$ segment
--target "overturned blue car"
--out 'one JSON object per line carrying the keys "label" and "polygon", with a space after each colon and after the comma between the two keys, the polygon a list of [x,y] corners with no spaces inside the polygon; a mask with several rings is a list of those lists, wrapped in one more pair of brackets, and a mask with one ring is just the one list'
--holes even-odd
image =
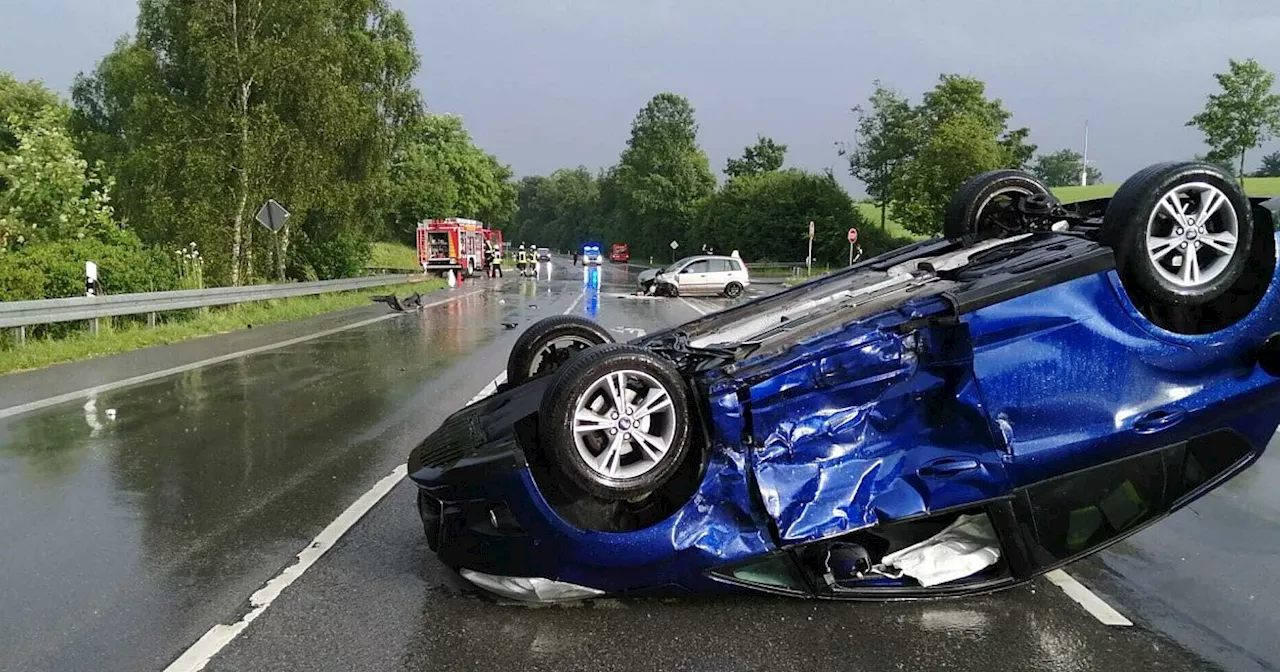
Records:
{"label": "overturned blue car", "polygon": [[1086,556],[1140,530],[1221,485],[1257,460],[1280,424],[1280,310],[1275,203],[1247,198],[1233,179],[1207,163],[1169,163],[1138,172],[1112,198],[1062,205],[1035,177],[1012,170],[979,175],[959,189],[946,212],[943,236],[894,251],[822,278],[623,344],[589,320],[565,315],[534,323],[517,341],[498,392],[455,413],[412,452],[408,464],[429,546],[442,561],[485,590],[518,600],[557,601],[604,595],[663,595],[739,591],[844,599],[898,599],[979,593],[1010,586]]}

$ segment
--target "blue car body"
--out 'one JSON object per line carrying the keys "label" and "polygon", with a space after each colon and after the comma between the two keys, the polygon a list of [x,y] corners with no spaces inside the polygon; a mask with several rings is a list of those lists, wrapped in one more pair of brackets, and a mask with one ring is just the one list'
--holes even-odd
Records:
{"label": "blue car body", "polygon": [[[1175,333],[1160,326],[1125,292],[1108,247],[1048,232],[993,250],[984,261],[907,291],[787,321],[746,347],[693,347],[755,314],[821,294],[837,283],[874,283],[895,266],[953,251],[963,243],[934,239],[860,263],[840,273],[635,341],[681,361],[704,430],[681,490],[654,511],[636,513],[563,495],[537,441],[538,407],[549,383],[546,377],[505,389],[458,412],[412,453],[409,464],[430,546],[447,565],[497,576],[539,577],[620,595],[751,591],[850,599],[880,599],[982,592],[1018,583],[1104,548],[1180,508],[1248,467],[1261,455],[1280,423],[1280,381],[1259,365],[1259,352],[1280,329],[1280,279],[1273,270],[1222,326],[1204,334]],[[920,537],[967,511],[987,513],[998,536],[1003,557],[997,566],[966,580],[930,588],[886,577],[831,584],[809,559],[838,541]],[[1261,226],[1253,255],[1274,270],[1277,243],[1273,226]],[[1255,218],[1271,216],[1255,203]]]}

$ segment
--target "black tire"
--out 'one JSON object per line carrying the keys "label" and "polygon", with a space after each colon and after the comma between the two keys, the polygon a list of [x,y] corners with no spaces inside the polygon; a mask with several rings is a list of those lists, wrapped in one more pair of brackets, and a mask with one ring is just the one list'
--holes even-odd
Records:
{"label": "black tire", "polygon": [[[1155,164],[1126,180],[1108,204],[1101,233],[1102,241],[1114,249],[1119,273],[1127,291],[1148,301],[1171,306],[1190,306],[1206,304],[1223,295],[1240,279],[1248,263],[1254,231],[1250,204],[1238,182],[1219,167],[1202,161]],[[1173,216],[1161,208],[1161,200],[1178,188],[1198,183],[1208,184],[1227,198],[1206,223],[1196,222],[1198,226],[1181,229]],[[1163,228],[1169,228],[1169,238],[1186,238],[1157,262],[1148,253],[1148,233],[1164,233]],[[1235,245],[1229,256],[1212,245],[1198,244],[1204,235],[1219,234],[1235,226]],[[1180,282],[1168,276],[1181,274],[1191,256],[1195,256],[1195,267],[1215,269],[1211,279],[1198,283],[1183,278]],[[1179,207],[1198,208],[1205,191],[1179,200]],[[1196,250],[1190,257],[1183,249]]]}
{"label": "black tire", "polygon": [[[607,344],[589,349],[560,369],[544,396],[539,417],[539,439],[544,451],[559,472],[575,485],[595,497],[613,501],[633,499],[647,495],[659,489],[671,479],[687,456],[692,417],[686,384],[673,364],[645,348],[624,344]],[[622,371],[639,372],[657,382],[670,397],[672,439],[666,452],[643,473],[629,478],[609,478],[587,464],[575,441],[576,432],[573,423],[580,399],[605,377]],[[633,446],[631,452],[619,458],[619,466],[627,456],[643,460],[644,453],[639,446]],[[591,433],[583,436],[584,444],[596,440]]]}
{"label": "black tire", "polygon": [[679,298],[680,292],[677,285],[669,283],[659,283],[656,293],[658,296],[662,296],[670,298]]}
{"label": "black tire", "polygon": [[744,288],[739,282],[731,282],[724,288],[724,295],[731,299],[741,296]]}
{"label": "black tire", "polygon": [[[1051,195],[1050,188],[1032,174],[1016,170],[997,170],[980,174],[966,181],[952,196],[945,211],[943,231],[946,238],[957,239],[966,236],[985,236],[989,235],[1006,236],[1024,232],[1026,227],[1021,216],[1010,210],[1009,205],[1031,195]],[[992,210],[994,205],[1000,210]]]}
{"label": "black tire", "polygon": [[[613,342],[612,336],[599,323],[574,315],[560,315],[543,319],[530,326],[517,340],[510,353],[507,366],[507,379],[510,384],[516,385],[541,376],[548,375],[574,355],[594,345],[599,345]],[[577,341],[556,347],[554,342],[563,339],[573,339]],[[549,346],[553,347],[551,353],[544,352]]]}

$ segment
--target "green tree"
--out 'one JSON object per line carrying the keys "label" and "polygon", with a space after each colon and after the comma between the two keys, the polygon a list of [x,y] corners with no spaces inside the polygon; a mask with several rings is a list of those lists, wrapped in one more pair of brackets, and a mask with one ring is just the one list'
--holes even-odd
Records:
{"label": "green tree", "polygon": [[[1083,155],[1070,149],[1064,149],[1050,154],[1038,156],[1030,171],[1051,187],[1080,185],[1081,170],[1085,170]],[[1086,176],[1087,184],[1096,184],[1101,182],[1102,174],[1095,168],[1088,166]]]}
{"label": "green tree", "polygon": [[925,94],[921,103],[915,110],[920,141],[908,161],[902,167],[901,182],[891,201],[894,211],[908,229],[922,235],[937,234],[941,229],[942,215],[951,196],[965,180],[980,172],[1002,168],[1023,168],[1033,155],[1037,147],[1026,142],[1030,132],[1025,128],[1009,129],[1011,113],[1005,110],[1001,101],[986,98],[985,83],[975,78],[943,74],[934,89]]}
{"label": "green tree", "polygon": [[787,145],[777,143],[769,137],[759,136],[754,144],[745,148],[743,156],[738,159],[729,158],[724,172],[730,179],[747,175],[752,175],[779,170],[784,162]]}
{"label": "green tree", "polygon": [[735,249],[748,261],[800,261],[806,256],[808,222],[815,222],[814,257],[824,263],[841,266],[847,262],[848,249],[847,232],[848,228],[859,228],[864,254],[875,255],[908,241],[891,240],[881,229],[870,227],[847,193],[831,176],[792,169],[747,176],[729,181],[707,201],[697,225],[691,233],[694,245],[711,244],[719,251],[728,252]]}
{"label": "green tree", "polygon": [[1192,117],[1187,126],[1196,127],[1204,133],[1206,144],[1212,148],[1211,155],[1219,158],[1232,157],[1238,166],[1237,174],[1243,178],[1246,151],[1259,146],[1280,130],[1280,96],[1272,91],[1276,76],[1252,59],[1241,61],[1229,59],[1229,72],[1214,74],[1222,92],[1209,95],[1204,110]]}
{"label": "green tree", "polygon": [[99,171],[90,168],[75,147],[66,129],[70,109],[57,96],[37,82],[20,83],[5,72],[0,74],[0,153],[0,251],[15,251],[27,245],[107,235],[116,228],[108,194],[110,182],[99,179]]}
{"label": "green tree", "polygon": [[909,230],[922,235],[931,235],[939,232],[947,202],[964,181],[976,174],[1000,167],[1007,156],[999,140],[992,134],[986,121],[972,115],[962,113],[942,121],[935,131],[931,132],[915,158],[905,168],[899,198],[894,201],[895,212]]}
{"label": "green tree", "polygon": [[918,140],[919,125],[915,110],[907,99],[877,80],[867,106],[858,106],[852,109],[857,116],[857,140],[852,148],[841,147],[840,155],[846,157],[849,163],[849,174],[864,184],[868,195],[881,211],[880,224],[883,230],[887,217],[887,209],[901,174],[901,169],[914,153]]}
{"label": "green tree", "polygon": [[412,244],[418,223],[427,218],[450,217],[476,218],[498,228],[510,222],[516,208],[516,188],[510,168],[476,146],[458,116],[425,114],[408,122],[391,161],[391,198],[396,205],[390,214],[392,235]]}
{"label": "green tree", "polygon": [[[330,253],[360,254],[390,207],[390,157],[403,126],[418,114],[421,98],[409,83],[419,63],[404,17],[380,0],[195,0],[188,2],[140,0],[136,37],[122,40],[90,76],[78,78],[74,88],[76,134],[86,154],[103,159],[118,178],[117,208],[147,240],[198,240],[207,253],[212,276],[237,284],[265,274],[262,257],[274,257],[274,276],[284,274],[286,257],[305,265],[312,261],[309,250],[289,251],[291,239]],[[251,223],[254,210],[269,196],[283,202],[294,214],[274,245]],[[352,268],[356,259],[335,266]]]}
{"label": "green tree", "polygon": [[616,172],[618,224],[624,227],[637,251],[643,254],[662,254],[667,252],[667,242],[674,240],[687,242],[687,231],[702,203],[715,189],[715,180],[706,155],[696,143],[697,127],[693,109],[686,99],[673,93],[662,93],[653,97],[636,116],[628,142],[620,157]]}
{"label": "green tree", "polygon": [[522,242],[563,249],[572,249],[589,240],[599,242],[607,233],[600,216],[600,184],[587,168],[580,166],[574,169],[560,169],[546,177],[534,176],[524,178],[520,184],[516,221],[510,241],[518,244]]}
{"label": "green tree", "polygon": [[1280,177],[1280,152],[1273,152],[1263,157],[1258,169],[1254,174],[1255,177]]}

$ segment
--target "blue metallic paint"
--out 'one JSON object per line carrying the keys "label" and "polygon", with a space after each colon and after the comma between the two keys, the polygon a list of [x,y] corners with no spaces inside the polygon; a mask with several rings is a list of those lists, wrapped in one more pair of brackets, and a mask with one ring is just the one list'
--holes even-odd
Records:
{"label": "blue metallic paint", "polygon": [[[1127,298],[1114,271],[1092,275],[977,310],[957,322],[899,331],[905,321],[945,314],[949,305],[939,297],[920,298],[795,345],[784,353],[705,373],[695,380],[707,400],[710,439],[706,472],[695,495],[675,514],[649,528],[623,533],[588,532],[567,523],[547,502],[528,468],[494,473],[464,486],[441,486],[432,473],[413,474],[424,490],[451,501],[505,502],[524,531],[507,536],[476,534],[457,519],[446,526],[451,558],[493,574],[546,577],[619,593],[649,590],[742,590],[711,578],[707,570],[770,553],[789,544],[819,540],[892,521],[1000,497],[1018,487],[1189,438],[1212,428],[1231,427],[1247,436],[1260,454],[1280,419],[1280,382],[1258,370],[1247,354],[1269,334],[1280,330],[1280,299],[1275,278],[1259,307],[1241,322],[1213,335],[1185,336],[1165,332],[1146,321]],[[1183,412],[1181,420],[1152,432],[1134,431],[1135,421],[1161,409]]]}

